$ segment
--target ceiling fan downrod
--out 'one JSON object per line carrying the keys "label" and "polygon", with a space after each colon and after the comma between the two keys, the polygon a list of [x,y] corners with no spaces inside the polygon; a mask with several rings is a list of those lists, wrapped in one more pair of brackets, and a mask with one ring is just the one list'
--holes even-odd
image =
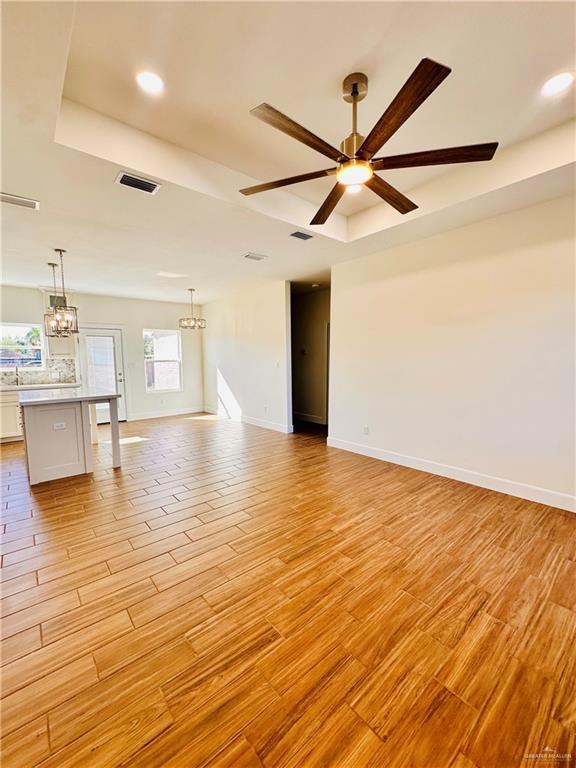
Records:
{"label": "ceiling fan downrod", "polygon": [[352,104],[352,133],[342,141],[340,145],[340,150],[349,157],[355,157],[357,151],[362,144],[365,137],[358,133],[357,128],[357,104],[366,97],[368,90],[368,77],[363,73],[356,72],[349,75],[343,80],[342,87],[342,96],[344,101]]}

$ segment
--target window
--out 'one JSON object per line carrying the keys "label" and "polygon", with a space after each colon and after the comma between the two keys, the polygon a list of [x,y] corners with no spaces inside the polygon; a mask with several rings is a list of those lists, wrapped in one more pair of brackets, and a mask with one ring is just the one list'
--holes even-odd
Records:
{"label": "window", "polygon": [[181,390],[181,355],[180,332],[172,330],[144,330],[143,334],[144,340],[144,351],[146,388],[148,392],[160,391],[174,391]]}
{"label": "window", "polygon": [[32,324],[14,324],[2,323],[0,327],[0,369],[21,367],[31,369],[44,368],[44,352],[42,330],[40,325]]}

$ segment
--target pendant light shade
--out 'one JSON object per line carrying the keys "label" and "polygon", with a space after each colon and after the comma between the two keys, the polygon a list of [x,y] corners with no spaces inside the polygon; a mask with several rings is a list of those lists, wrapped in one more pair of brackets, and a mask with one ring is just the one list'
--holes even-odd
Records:
{"label": "pendant light shade", "polygon": [[206,320],[202,318],[194,316],[194,310],[193,295],[195,289],[189,287],[190,296],[191,312],[189,317],[180,318],[179,323],[180,329],[191,330],[201,330],[206,328]]}
{"label": "pendant light shade", "polygon": [[56,273],[57,263],[51,262],[48,265],[52,268],[54,292],[51,302],[51,306],[44,315],[44,323],[45,335],[49,337],[68,337],[74,334],[78,333],[78,316],[76,307],[68,305],[66,297],[64,281],[63,255],[66,251],[62,249],[53,249],[59,254],[61,278],[61,295],[58,295],[56,284]]}

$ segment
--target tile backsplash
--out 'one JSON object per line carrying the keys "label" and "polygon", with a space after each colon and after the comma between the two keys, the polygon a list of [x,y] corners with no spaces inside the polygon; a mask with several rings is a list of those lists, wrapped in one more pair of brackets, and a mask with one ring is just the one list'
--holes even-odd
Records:
{"label": "tile backsplash", "polygon": [[48,358],[46,368],[41,370],[27,369],[23,368],[18,370],[18,382],[16,379],[16,374],[15,370],[4,371],[0,369],[0,384],[7,386],[24,385],[77,383],[78,379],[76,366],[76,362],[74,358]]}

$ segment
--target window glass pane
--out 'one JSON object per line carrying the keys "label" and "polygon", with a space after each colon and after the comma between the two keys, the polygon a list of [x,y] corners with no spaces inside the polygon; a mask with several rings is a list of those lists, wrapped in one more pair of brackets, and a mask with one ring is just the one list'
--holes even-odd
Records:
{"label": "window glass pane", "polygon": [[144,355],[145,359],[153,359],[154,355],[154,348],[153,331],[144,331]]}
{"label": "window glass pane", "polygon": [[170,330],[143,330],[146,387],[148,391],[177,390],[181,389],[181,371],[180,336],[178,331]]}
{"label": "window glass pane", "polygon": [[176,361],[161,361],[145,360],[146,374],[146,385],[148,390],[178,390],[181,388],[180,381],[180,363]]}
{"label": "window glass pane", "polygon": [[116,391],[116,375],[114,351],[114,339],[110,336],[91,336],[87,335],[85,340],[86,344],[87,366],[87,373],[88,383],[91,388],[107,390],[112,391]]}
{"label": "window glass pane", "polygon": [[178,336],[174,333],[162,332],[157,332],[154,341],[154,355],[155,359],[170,360],[178,360],[179,354]]}
{"label": "window glass pane", "polygon": [[180,352],[179,335],[178,331],[162,330],[146,330],[144,333],[144,343],[145,357],[150,358],[166,360],[180,360]]}
{"label": "window glass pane", "polygon": [[43,352],[41,327],[37,325],[21,325],[1,324],[0,329],[0,367],[17,367],[37,368],[43,366]]}

